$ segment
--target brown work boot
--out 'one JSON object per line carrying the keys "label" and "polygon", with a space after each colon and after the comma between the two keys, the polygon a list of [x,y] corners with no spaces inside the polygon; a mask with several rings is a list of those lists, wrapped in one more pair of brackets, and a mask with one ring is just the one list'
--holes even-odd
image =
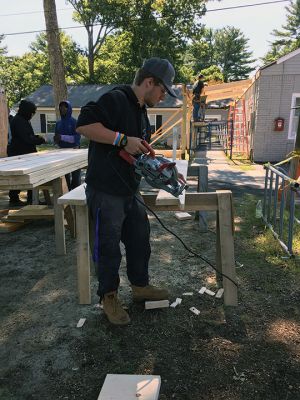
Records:
{"label": "brown work boot", "polygon": [[105,294],[103,299],[102,301],[104,313],[105,313],[108,319],[112,324],[119,325],[126,325],[130,323],[130,318],[128,314],[123,308],[117,296],[117,292],[112,292]]}
{"label": "brown work boot", "polygon": [[132,289],[133,299],[135,301],[142,301],[147,300],[151,301],[165,300],[169,298],[169,294],[168,290],[149,285],[142,287],[131,285]]}

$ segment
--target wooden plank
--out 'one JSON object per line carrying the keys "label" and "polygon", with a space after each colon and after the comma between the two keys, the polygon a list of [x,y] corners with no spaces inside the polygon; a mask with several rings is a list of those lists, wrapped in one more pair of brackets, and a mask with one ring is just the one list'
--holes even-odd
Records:
{"label": "wooden plank", "polygon": [[63,194],[63,179],[65,180],[64,176],[63,178],[58,178],[53,181],[53,196],[54,208],[55,228],[55,232],[56,254],[59,255],[65,255],[66,253],[65,235],[64,224],[64,211],[63,206],[57,203],[58,198]]}
{"label": "wooden plank", "polygon": [[20,157],[18,160],[10,161],[10,157],[6,157],[6,162],[1,161],[0,165],[0,175],[4,176],[9,175],[19,175],[28,174],[43,169],[61,166],[63,175],[65,173],[63,169],[70,163],[86,161],[87,164],[87,149],[72,149],[70,150],[63,150],[55,151],[47,153],[41,153],[40,157],[34,158],[34,162],[30,157],[29,159]]}
{"label": "wooden plank", "polygon": [[67,224],[68,229],[70,232],[72,238],[75,238],[76,236],[76,229],[75,216],[72,207],[69,205],[67,205],[64,209],[64,213]]}
{"label": "wooden plank", "polygon": [[[232,195],[231,191],[227,191],[217,191],[219,209],[218,213],[219,221],[219,242],[222,273],[226,275],[236,283],[236,276],[234,252],[233,224],[232,201]],[[237,286],[233,284],[230,280],[223,276],[224,300],[225,305],[232,306],[237,306]]]}
{"label": "wooden plank", "polygon": [[[86,165],[86,160],[84,159],[79,161],[77,160],[70,160],[64,164],[63,169],[60,162],[58,165],[52,164],[45,164],[41,166],[39,170],[32,172],[22,174],[18,175],[14,174],[8,175],[2,175],[0,170],[0,183],[5,184],[9,184],[22,183],[20,184],[29,183],[33,183],[42,177],[46,177],[48,178],[47,182],[55,178],[57,175],[57,171],[62,176],[70,171],[78,169]],[[55,176],[51,179],[51,174]]]}
{"label": "wooden plank", "polygon": [[217,212],[216,215],[216,259],[215,257],[216,263],[216,280],[219,286],[223,285],[222,284],[222,273],[221,275],[222,269],[221,257],[220,238],[220,231],[219,216],[219,212]]}
{"label": "wooden plank", "polygon": [[[160,190],[157,196],[156,200],[156,204],[157,206],[164,205],[179,205],[179,209],[183,211],[185,204],[185,199],[186,191],[184,190],[181,195],[177,198],[175,197],[171,194],[163,190]],[[188,161],[182,160],[176,160],[176,166],[178,170],[178,172],[182,174],[186,180],[187,177]]]}
{"label": "wooden plank", "polygon": [[0,222],[0,233],[7,233],[16,231],[24,227],[27,223],[25,222]]}
{"label": "wooden plank", "polygon": [[29,205],[31,206],[26,206],[17,210],[13,210],[13,212],[10,211],[6,218],[7,221],[16,221],[20,220],[22,221],[26,220],[41,219],[53,219],[54,215],[54,211],[53,208],[49,208],[48,206],[42,205]]}
{"label": "wooden plank", "polygon": [[65,174],[84,167],[86,162],[82,162],[81,166],[77,164],[75,165],[70,165],[64,169],[65,173],[62,173],[60,167],[53,171],[49,171],[49,173],[44,175],[38,174],[36,180],[28,184],[28,180],[30,180],[30,175],[29,178],[25,175],[20,180],[21,183],[16,183],[13,178],[6,181],[0,179],[0,187],[2,190],[19,189],[21,190],[26,189],[31,189],[58,178]]}
{"label": "wooden plank", "polygon": [[[188,211],[186,212],[193,211],[201,210],[210,211],[217,211],[218,207],[217,196],[215,192],[210,192],[206,193],[187,193],[185,199],[185,207],[183,211]],[[149,207],[155,211],[181,211],[179,205],[164,205],[156,206],[156,195],[154,194],[142,193],[143,198],[145,202]]]}
{"label": "wooden plank", "polygon": [[[208,166],[206,165],[199,165],[198,174],[198,186],[197,191],[200,192],[208,192]],[[196,219],[200,220],[199,221],[199,227],[201,232],[207,232],[208,228],[207,223],[207,215],[206,211],[199,211],[196,215]]]}
{"label": "wooden plank", "polygon": [[[185,211],[205,210],[208,211],[217,211],[218,207],[217,193],[213,192],[206,193],[187,193],[185,197]],[[84,188],[85,184],[84,184],[60,197],[58,200],[58,204],[82,205],[86,204],[85,190]],[[159,211],[180,211],[179,204],[173,205],[157,206],[156,203],[157,194],[142,193],[142,196],[146,204],[147,205],[154,210]]]}
{"label": "wooden plank", "polygon": [[136,399],[145,400],[158,400],[161,382],[160,376],[156,375],[131,375],[111,374],[107,374],[103,386],[99,395],[98,400],[132,400]]}
{"label": "wooden plank", "polygon": [[169,300],[160,300],[156,301],[146,301],[145,304],[145,309],[147,310],[161,308],[169,308]]}
{"label": "wooden plank", "polygon": [[85,205],[86,203],[85,184],[83,184],[65,194],[58,199],[58,204],[80,205]]}
{"label": "wooden plank", "polygon": [[89,239],[89,231],[88,212],[88,208],[85,206],[76,206],[76,222],[77,244],[77,272],[79,299],[79,304],[91,304],[90,278],[90,262]]}

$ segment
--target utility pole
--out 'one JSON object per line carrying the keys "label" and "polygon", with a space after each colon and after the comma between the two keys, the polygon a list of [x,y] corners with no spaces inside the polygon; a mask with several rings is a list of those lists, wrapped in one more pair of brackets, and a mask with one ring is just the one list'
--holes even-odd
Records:
{"label": "utility pole", "polygon": [[50,65],[50,71],[52,80],[55,108],[57,120],[60,118],[59,109],[59,103],[64,100],[67,100],[68,97],[67,88],[65,77],[65,70],[59,32],[57,17],[55,0],[43,0],[44,12],[46,27],[46,33],[48,45],[48,49]]}

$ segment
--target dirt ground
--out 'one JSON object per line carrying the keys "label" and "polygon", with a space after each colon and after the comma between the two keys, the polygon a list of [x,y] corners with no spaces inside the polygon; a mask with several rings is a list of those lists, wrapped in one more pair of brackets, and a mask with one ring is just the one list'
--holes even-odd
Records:
{"label": "dirt ground", "polygon": [[[160,400],[249,400],[300,400],[300,372],[299,267],[292,261],[283,259],[280,251],[263,244],[264,230],[260,222],[253,219],[257,197],[252,193],[237,193],[235,197],[236,209],[236,230],[235,247],[239,288],[239,306],[235,308],[224,308],[222,299],[216,299],[207,295],[200,296],[197,292],[204,284],[215,291],[216,285],[214,271],[197,257],[189,255],[176,239],[162,229],[151,216],[152,238],[151,276],[153,284],[164,285],[171,291],[171,300],[181,297],[184,301],[176,308],[146,311],[142,304],[133,304],[123,262],[120,295],[133,321],[126,327],[111,326],[97,305],[98,300],[96,294],[97,281],[94,272],[92,278],[92,304],[87,306],[77,305],[75,240],[67,234],[67,256],[55,256],[53,221],[37,221],[14,233],[1,235],[0,272],[1,277],[0,372],[0,400],[96,400],[107,373],[132,374],[156,374],[161,376]],[[163,222],[177,233],[193,250],[202,254],[214,262],[215,250],[214,215],[210,215],[210,231],[200,234],[197,220],[177,221],[172,213],[160,213]],[[83,328],[75,328],[79,318],[87,318]],[[197,317],[188,310],[193,305],[201,311]],[[194,292],[193,296],[183,296],[183,292]]]}

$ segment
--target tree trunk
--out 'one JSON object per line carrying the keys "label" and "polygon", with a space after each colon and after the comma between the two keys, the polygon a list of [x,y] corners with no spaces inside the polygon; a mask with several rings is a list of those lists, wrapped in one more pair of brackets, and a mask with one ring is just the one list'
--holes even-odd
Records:
{"label": "tree trunk", "polygon": [[89,80],[91,83],[95,83],[94,62],[94,57],[93,38],[93,27],[91,27],[89,31],[88,29],[88,60],[89,76]]}
{"label": "tree trunk", "polygon": [[53,87],[54,100],[57,119],[60,118],[59,109],[58,107],[60,102],[68,99],[67,87],[65,77],[65,70],[59,33],[57,17],[55,0],[43,0],[44,11],[47,34],[48,49],[50,65],[50,69]]}
{"label": "tree trunk", "polygon": [[7,154],[7,149],[8,129],[8,112],[6,98],[4,89],[0,86],[0,157],[5,157]]}

